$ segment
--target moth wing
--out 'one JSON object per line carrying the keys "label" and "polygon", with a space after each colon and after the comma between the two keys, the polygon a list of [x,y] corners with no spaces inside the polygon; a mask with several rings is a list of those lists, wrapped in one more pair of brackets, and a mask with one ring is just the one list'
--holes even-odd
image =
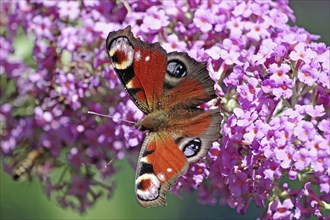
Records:
{"label": "moth wing", "polygon": [[157,43],[153,44],[141,41],[140,39],[134,37],[131,31],[131,27],[129,25],[127,28],[114,32],[110,32],[106,41],[106,47],[111,63],[125,88],[128,93],[137,106],[146,114],[155,110],[163,93],[164,76],[165,76],[167,61],[167,55],[165,50]]}
{"label": "moth wing", "polygon": [[162,100],[162,104],[170,108],[181,106],[190,107],[195,107],[212,99],[216,97],[214,90],[214,81],[210,77],[206,68],[206,62],[198,62],[192,58],[186,53],[173,52],[168,54],[168,58],[166,72],[164,82],[164,91],[165,89],[164,97]]}
{"label": "moth wing", "polygon": [[160,206],[166,205],[165,193],[177,182],[178,178],[184,174],[188,168],[188,161],[180,149],[171,135],[165,132],[151,132],[146,138],[143,144],[140,154],[137,169],[135,187],[137,200],[143,207]]}

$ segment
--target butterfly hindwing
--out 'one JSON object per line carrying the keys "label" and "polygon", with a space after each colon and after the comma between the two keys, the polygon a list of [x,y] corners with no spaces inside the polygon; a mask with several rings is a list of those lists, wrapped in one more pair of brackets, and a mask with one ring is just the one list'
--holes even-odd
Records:
{"label": "butterfly hindwing", "polygon": [[171,132],[176,139],[176,143],[187,159],[189,163],[195,162],[199,160],[205,156],[212,145],[212,142],[220,138],[220,125],[222,118],[220,114],[219,109],[213,109],[201,113],[194,117],[184,120],[180,123],[173,124],[171,127]]}
{"label": "butterfly hindwing", "polygon": [[168,107],[168,108],[181,106],[190,107],[195,107],[212,99],[216,97],[214,90],[214,83],[209,76],[208,72],[206,68],[206,63],[202,62],[198,62],[192,58],[186,53],[174,52],[168,53],[168,60],[164,83],[165,92],[162,101],[163,105]]}
{"label": "butterfly hindwing", "polygon": [[144,42],[137,38],[135,38],[131,32],[129,25],[127,28],[114,32],[109,33],[106,44],[109,57],[113,66],[125,88],[132,99],[141,110],[146,114],[151,112],[157,108],[158,102],[163,93],[163,81],[166,71],[167,55],[164,49],[157,43],[152,44]]}

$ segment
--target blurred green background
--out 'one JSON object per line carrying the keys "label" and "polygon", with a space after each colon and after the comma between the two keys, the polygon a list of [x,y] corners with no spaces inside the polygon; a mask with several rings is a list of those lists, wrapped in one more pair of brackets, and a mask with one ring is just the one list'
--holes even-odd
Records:
{"label": "blurred green background", "polygon": [[[113,177],[116,182],[116,187],[113,196],[109,201],[105,197],[100,201],[83,216],[69,210],[63,210],[57,205],[55,201],[47,199],[40,184],[37,180],[30,182],[14,182],[11,177],[4,173],[1,166],[0,177],[0,219],[255,219],[259,217],[262,209],[258,209],[253,203],[250,207],[247,214],[243,216],[236,213],[236,211],[228,207],[218,206],[204,206],[197,203],[196,193],[184,194],[181,199],[168,193],[167,196],[168,206],[146,209],[139,206],[135,200],[134,189],[134,182],[135,172],[128,166],[128,162],[126,160],[118,162],[117,166],[123,167],[121,171]],[[329,14],[330,10],[330,0],[296,0],[290,2],[297,18],[296,25],[303,27],[311,33],[321,35],[320,42],[325,42],[328,46],[330,42]]]}
{"label": "blurred green background", "polygon": [[326,43],[329,47],[330,41],[330,0],[291,0],[290,5],[293,10],[296,17],[296,21],[295,25],[300,27],[304,27],[308,31],[313,34],[319,35],[322,37],[317,41]]}

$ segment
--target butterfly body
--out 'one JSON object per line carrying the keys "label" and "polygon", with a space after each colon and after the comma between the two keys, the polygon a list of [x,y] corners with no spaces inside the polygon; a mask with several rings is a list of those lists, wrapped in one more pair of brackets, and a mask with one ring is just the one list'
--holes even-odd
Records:
{"label": "butterfly body", "polygon": [[167,128],[168,126],[169,116],[167,112],[162,110],[158,111],[156,111],[149,114],[137,123],[137,127],[138,129],[143,131],[146,130],[154,132],[160,131]]}
{"label": "butterfly body", "polygon": [[204,63],[195,61],[186,54],[177,52],[167,53],[158,43],[152,44],[142,41],[134,37],[129,28],[109,33],[106,44],[108,54],[112,65],[129,95],[139,109],[146,114],[137,124],[137,129],[149,131],[144,141],[139,157],[136,175],[135,187],[138,202],[145,207],[165,205],[165,194],[187,170],[190,163],[195,162],[206,155],[214,140],[219,138],[221,116],[218,109],[203,111],[199,106],[215,97],[213,86],[214,82],[210,79]]}

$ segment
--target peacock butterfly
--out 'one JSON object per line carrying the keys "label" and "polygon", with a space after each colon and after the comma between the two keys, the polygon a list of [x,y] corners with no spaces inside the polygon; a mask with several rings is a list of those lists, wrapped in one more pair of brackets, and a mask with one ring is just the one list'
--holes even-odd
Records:
{"label": "peacock butterfly", "polygon": [[148,132],[141,149],[136,173],[135,188],[137,200],[143,207],[166,205],[165,194],[188,169],[189,164],[197,161],[206,155],[214,140],[218,139],[220,135],[220,126],[221,116],[218,109],[204,111],[198,106],[216,97],[214,90],[214,82],[210,79],[205,63],[195,61],[185,53],[175,52],[168,53],[157,43],[148,43],[134,37],[129,26],[124,29],[109,33],[106,42],[106,49],[112,65],[129,95],[140,110],[144,112],[145,117],[137,123],[137,128]]}

